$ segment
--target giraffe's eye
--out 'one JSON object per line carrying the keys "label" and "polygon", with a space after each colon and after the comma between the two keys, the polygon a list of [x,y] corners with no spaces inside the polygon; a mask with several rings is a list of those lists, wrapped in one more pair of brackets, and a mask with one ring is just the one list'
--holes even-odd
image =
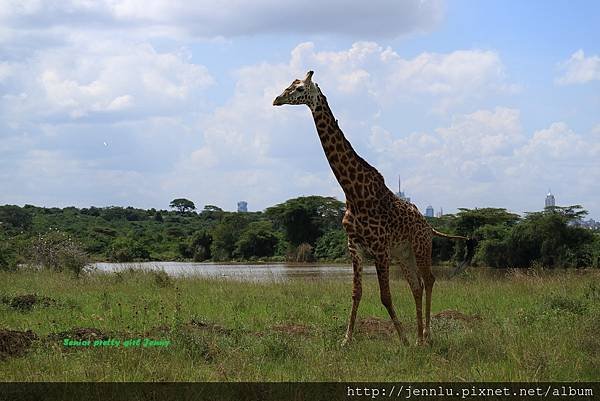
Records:
{"label": "giraffe's eye", "polygon": [[302,86],[300,86],[296,88],[297,91],[302,92],[304,91],[304,87]]}

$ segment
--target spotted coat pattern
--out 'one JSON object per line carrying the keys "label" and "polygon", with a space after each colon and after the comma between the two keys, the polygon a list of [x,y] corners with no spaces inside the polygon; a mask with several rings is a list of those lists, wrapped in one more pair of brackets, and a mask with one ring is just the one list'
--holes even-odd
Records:
{"label": "spotted coat pattern", "polygon": [[[346,198],[346,209],[342,224],[348,235],[348,245],[353,267],[353,278],[352,305],[344,343],[351,341],[358,307],[362,296],[362,254],[366,253],[374,257],[380,290],[380,297],[392,320],[401,341],[406,344],[407,340],[402,326],[397,317],[390,292],[389,267],[395,250],[407,247],[414,257],[414,263],[408,263],[400,258],[398,262],[414,296],[417,322],[417,342],[421,344],[428,339],[430,331],[430,318],[431,296],[435,278],[431,271],[432,236],[437,235],[447,236],[432,229],[420,212],[414,205],[397,197],[387,187],[381,174],[357,154],[345,137],[331,111],[326,98],[316,84],[312,82],[312,70],[304,80],[296,80],[279,96],[274,100],[273,105],[294,104],[305,104],[309,106],[326,157],[336,178],[344,191]],[[423,292],[425,292],[425,324],[423,324],[422,309]]]}

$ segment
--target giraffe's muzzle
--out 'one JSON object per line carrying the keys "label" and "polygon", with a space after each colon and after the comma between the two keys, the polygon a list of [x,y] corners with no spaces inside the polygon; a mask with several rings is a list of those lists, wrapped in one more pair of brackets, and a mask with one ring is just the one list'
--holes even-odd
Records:
{"label": "giraffe's muzzle", "polygon": [[281,96],[279,96],[274,99],[273,104],[275,106],[279,106],[284,104],[283,100]]}

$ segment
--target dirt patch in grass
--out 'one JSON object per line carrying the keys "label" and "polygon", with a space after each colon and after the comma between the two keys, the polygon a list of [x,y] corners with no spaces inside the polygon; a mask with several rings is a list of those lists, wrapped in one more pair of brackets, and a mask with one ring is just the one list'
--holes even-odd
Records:
{"label": "dirt patch in grass", "polygon": [[17,331],[0,329],[0,360],[3,360],[9,357],[21,356],[28,350],[33,342],[38,339],[37,335],[30,330],[26,331]]}
{"label": "dirt patch in grass", "polygon": [[2,297],[2,303],[6,304],[12,308],[21,311],[30,311],[35,305],[46,307],[53,306],[57,305],[57,301],[51,298],[42,296],[38,296],[37,294],[26,294],[22,295],[19,295],[12,298],[8,297]]}
{"label": "dirt patch in grass", "polygon": [[94,328],[73,328],[63,332],[49,334],[48,337],[49,340],[57,340],[62,342],[65,338],[78,341],[89,340],[91,341],[96,340],[106,340],[110,338],[110,335],[101,331],[101,330]]}
{"label": "dirt patch in grass", "polygon": [[272,330],[283,333],[293,335],[298,335],[307,336],[311,335],[311,331],[310,327],[302,325],[294,324],[281,324],[279,325],[275,325],[271,327]]}
{"label": "dirt patch in grass", "polygon": [[167,334],[171,332],[171,327],[166,325],[159,325],[148,330],[144,333],[144,337],[161,336]]}
{"label": "dirt patch in grass", "polygon": [[[370,338],[385,338],[397,335],[392,320],[369,316],[362,318],[357,318],[356,325],[357,331],[365,335]],[[466,323],[472,323],[481,320],[481,317],[474,315],[468,315],[455,310],[445,310],[432,315],[432,319],[451,321],[458,321]],[[411,325],[412,321],[409,321],[404,324],[406,330],[410,330],[409,328]]]}
{"label": "dirt patch in grass", "polygon": [[221,334],[226,334],[226,335],[230,334],[234,331],[221,325],[210,322],[208,322],[198,319],[191,319],[189,323],[183,325],[186,328],[197,329],[215,332]]}
{"label": "dirt patch in grass", "polygon": [[358,332],[366,335],[370,338],[385,338],[390,336],[395,335],[395,329],[393,324],[390,319],[381,319],[376,317],[372,317],[367,317],[357,319],[357,328]]}
{"label": "dirt patch in grass", "polygon": [[445,310],[432,315],[432,319],[437,319],[456,320],[468,323],[470,323],[481,320],[481,317],[477,315],[468,315],[456,310]]}

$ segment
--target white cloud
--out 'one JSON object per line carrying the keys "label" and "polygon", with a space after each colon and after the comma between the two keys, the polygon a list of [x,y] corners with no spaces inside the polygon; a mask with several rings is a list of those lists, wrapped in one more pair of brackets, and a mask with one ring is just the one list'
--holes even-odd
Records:
{"label": "white cloud", "polygon": [[322,152],[308,109],[304,107],[291,107],[275,108],[271,102],[290,81],[288,65],[272,65],[264,63],[256,66],[240,68],[235,75],[237,80],[233,96],[222,106],[218,107],[198,124],[198,133],[202,132],[203,143],[180,160],[171,172],[163,176],[162,187],[173,192],[191,191],[199,204],[219,204],[226,208],[233,208],[237,200],[247,200],[251,210],[260,210],[277,202],[314,191],[322,194],[340,196],[341,192],[331,174]]}
{"label": "white cloud", "polygon": [[102,206],[117,205],[132,205],[145,208],[158,207],[165,207],[173,197],[168,193],[157,191],[159,176],[146,171],[137,171],[125,168],[98,166],[98,160],[83,160],[71,157],[68,150],[49,150],[32,147],[23,153],[21,158],[11,164],[10,169],[0,168],[0,182],[3,187],[1,204],[32,204],[48,206],[70,206],[88,207],[92,205]]}
{"label": "white cloud", "polygon": [[423,53],[411,59],[403,58],[389,47],[385,49],[373,42],[355,42],[349,50],[335,51],[317,51],[312,41],[298,45],[293,51],[289,66],[292,72],[299,72],[310,67],[316,70],[315,80],[322,80],[330,85],[334,85],[336,90],[343,93],[354,94],[360,91],[383,104],[389,104],[399,100],[414,101],[417,94],[421,100],[425,99],[439,111],[446,111],[471,99],[477,99],[485,94],[511,92],[519,89],[516,85],[507,83],[503,65],[498,54],[488,50],[460,50],[445,54],[431,53]]}
{"label": "white cloud", "polygon": [[1,83],[7,79],[12,73],[12,66],[7,62],[0,62],[0,83]]}
{"label": "white cloud", "polygon": [[[527,144],[518,150],[517,154],[522,159],[523,163],[531,167],[532,164],[536,164],[538,168],[543,169],[548,168],[551,162],[552,167],[559,166],[570,165],[575,166],[581,163],[585,165],[596,158],[600,158],[600,142],[591,141],[592,137],[586,138],[577,134],[563,122],[552,123],[548,128],[545,128],[535,132]],[[570,173],[566,172],[560,175],[567,175]],[[600,164],[596,162],[592,164]]]}
{"label": "white cloud", "polygon": [[[208,200],[210,196],[220,197],[219,188],[230,196],[244,198],[254,205],[269,206],[268,199],[285,199],[296,192],[305,193],[311,184],[310,192],[343,197],[324,156],[309,110],[303,106],[273,107],[272,100],[295,78],[302,78],[309,68],[316,71],[314,78],[329,99],[335,114],[346,134],[360,154],[368,158],[374,154],[367,146],[367,132],[381,113],[381,102],[384,109],[401,108],[404,103],[431,98],[435,82],[443,82],[449,87],[435,96],[450,101],[459,97],[466,100],[497,89],[505,81],[500,60],[497,53],[477,50],[438,54],[424,54],[411,59],[404,59],[390,49],[384,49],[375,42],[356,42],[349,49],[338,51],[318,51],[313,43],[307,42],[294,47],[287,63],[274,64],[264,63],[240,68],[235,74],[236,82],[234,95],[223,105],[217,108],[198,125],[204,141],[180,161],[164,181],[170,190],[189,188],[195,182],[202,181],[198,188],[210,188],[210,192],[198,190],[198,195]],[[500,108],[494,111],[481,111],[454,122],[452,126],[433,134],[413,134],[407,139],[391,140],[383,127],[376,128],[374,134],[386,149],[398,149],[394,157],[404,157],[407,149],[416,160],[422,150],[440,143],[447,147],[462,147],[477,155],[477,165],[465,164],[465,172],[474,177],[478,175],[488,156],[495,152],[508,152],[508,141],[518,141],[520,132],[518,111]],[[269,188],[256,192],[254,180],[267,184]],[[419,146],[405,146],[404,141],[411,141]],[[404,96],[392,96],[397,92]]]}
{"label": "white cloud", "polygon": [[559,64],[560,69],[564,71],[563,75],[557,78],[556,82],[561,85],[576,84],[582,84],[596,80],[600,80],[600,56],[596,55],[586,57],[583,50],[581,49],[572,54],[569,59]]}
{"label": "white cloud", "polygon": [[405,0],[399,1],[373,0],[367,3],[351,3],[341,0],[324,2],[313,0],[275,2],[271,0],[201,1],[192,2],[181,0],[124,0],[120,1],[106,0],[93,1],[85,0],[64,1],[8,1],[0,4],[0,21],[10,26],[30,30],[60,27],[110,27],[140,32],[145,31],[147,35],[172,35],[176,34],[199,37],[228,37],[266,33],[320,34],[329,33],[366,37],[393,37],[412,32],[430,30],[442,19],[444,11],[444,0]]}
{"label": "white cloud", "polygon": [[375,164],[386,177],[395,179],[400,171],[404,189],[417,205],[423,208],[430,203],[449,211],[459,207],[504,207],[519,212],[540,210],[543,205],[543,197],[548,187],[552,188],[560,205],[582,204],[585,208],[596,211],[600,206],[594,188],[600,177],[600,143],[597,132],[586,135],[575,133],[565,122],[556,122],[529,135],[523,132],[519,110],[499,107],[493,110],[482,110],[466,115],[455,116],[449,126],[437,128],[431,133],[413,133],[404,137],[377,126],[373,127],[369,143],[377,155]]}
{"label": "white cloud", "polygon": [[485,158],[496,155],[505,155],[510,154],[513,148],[524,140],[520,123],[520,112],[515,109],[497,107],[494,111],[482,110],[463,116],[454,118],[451,126],[447,128],[440,128],[436,130],[452,150],[460,150],[463,156],[471,158]]}
{"label": "white cloud", "polygon": [[[413,185],[413,191],[419,189],[429,194],[428,183],[434,183],[433,186],[452,193],[454,185],[463,185],[467,180],[482,188],[502,174],[502,161],[511,157],[514,149],[525,141],[522,131],[518,109],[497,108],[493,111],[482,110],[469,114],[454,117],[450,126],[437,128],[433,133],[413,133],[407,136],[395,135],[377,126],[373,128],[369,140],[370,145],[378,154],[377,162],[386,177],[395,177],[398,172],[402,174],[407,185]],[[421,188],[416,188],[417,183],[413,180],[421,181]]]}
{"label": "white cloud", "polygon": [[189,109],[204,89],[215,81],[204,66],[192,63],[180,54],[157,51],[147,43],[135,44],[113,41],[83,41],[56,48],[40,50],[32,57],[19,63],[18,68],[12,68],[12,80],[6,84],[6,100],[1,106],[10,112],[11,118],[30,118],[74,119],[108,113],[121,113],[120,118],[127,118],[126,111],[131,116],[167,115]]}

